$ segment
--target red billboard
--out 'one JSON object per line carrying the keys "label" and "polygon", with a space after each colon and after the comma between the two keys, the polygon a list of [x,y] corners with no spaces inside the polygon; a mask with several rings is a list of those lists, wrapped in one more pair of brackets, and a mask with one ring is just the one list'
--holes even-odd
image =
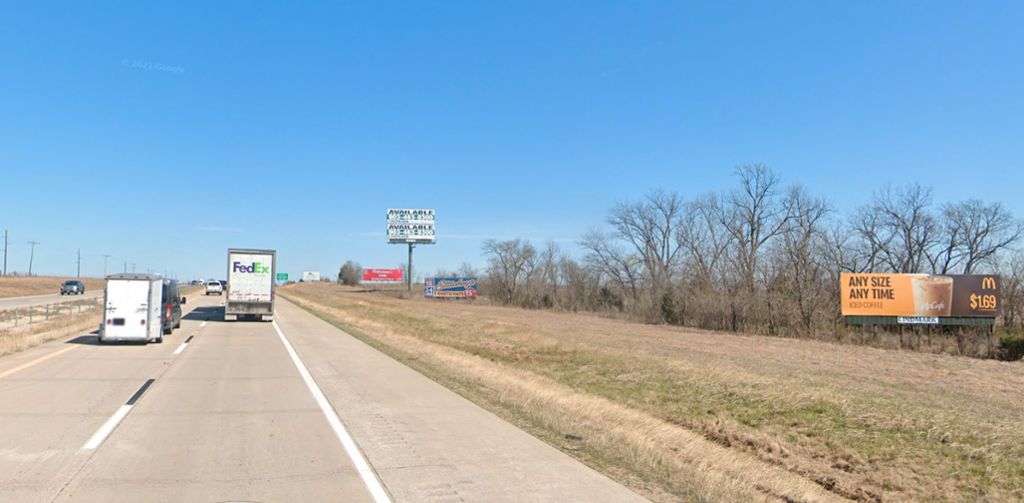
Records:
{"label": "red billboard", "polygon": [[402,269],[363,269],[363,282],[370,283],[403,283],[403,273]]}

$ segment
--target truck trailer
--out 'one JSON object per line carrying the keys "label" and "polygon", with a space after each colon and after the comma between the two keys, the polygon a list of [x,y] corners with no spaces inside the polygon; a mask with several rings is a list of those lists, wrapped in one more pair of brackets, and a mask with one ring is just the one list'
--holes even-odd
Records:
{"label": "truck trailer", "polygon": [[225,298],[225,321],[235,321],[245,319],[261,321],[272,321],[274,313],[274,294],[276,267],[276,250],[239,249],[228,249],[228,283]]}
{"label": "truck trailer", "polygon": [[98,343],[121,341],[146,342],[152,340],[158,343],[163,342],[163,324],[162,311],[163,280],[159,275],[143,274],[116,274],[105,277],[104,304],[104,319],[99,331]]}

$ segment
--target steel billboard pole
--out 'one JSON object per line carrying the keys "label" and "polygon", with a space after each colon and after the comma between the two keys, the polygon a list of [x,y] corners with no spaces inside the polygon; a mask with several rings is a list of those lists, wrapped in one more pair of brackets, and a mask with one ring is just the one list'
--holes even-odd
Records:
{"label": "steel billboard pole", "polygon": [[412,260],[414,243],[409,241],[408,246],[408,266],[407,270],[408,274],[408,290],[411,295],[412,292],[412,284],[413,280],[412,265]]}

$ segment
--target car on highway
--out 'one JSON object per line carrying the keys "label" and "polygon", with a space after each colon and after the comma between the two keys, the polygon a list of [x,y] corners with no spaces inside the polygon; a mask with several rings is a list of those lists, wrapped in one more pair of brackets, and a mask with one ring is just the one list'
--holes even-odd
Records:
{"label": "car on highway", "polygon": [[215,281],[209,281],[206,286],[206,295],[213,295],[211,294],[223,295],[223,287],[219,282]]}
{"label": "car on highway", "polygon": [[161,309],[161,313],[163,317],[162,326],[163,334],[170,335],[176,327],[180,329],[182,313],[181,305],[186,302],[186,298],[180,295],[179,284],[177,280],[169,279],[164,279],[163,283]]}
{"label": "car on highway", "polygon": [[62,286],[60,292],[61,295],[81,294],[85,294],[85,286],[83,282],[76,280],[67,280]]}

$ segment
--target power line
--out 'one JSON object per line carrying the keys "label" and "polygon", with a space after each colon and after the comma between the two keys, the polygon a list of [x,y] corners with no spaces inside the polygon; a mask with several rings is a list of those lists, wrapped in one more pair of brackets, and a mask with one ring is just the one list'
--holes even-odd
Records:
{"label": "power line", "polygon": [[4,254],[3,275],[6,276],[7,274],[7,266],[8,250],[8,246],[10,242],[8,238],[8,230],[5,230],[4,247]]}
{"label": "power line", "polygon": [[34,258],[34,246],[41,243],[33,241],[28,242],[28,243],[32,245],[30,259],[30,264],[28,272],[28,276],[31,277],[32,275],[32,266]]}

